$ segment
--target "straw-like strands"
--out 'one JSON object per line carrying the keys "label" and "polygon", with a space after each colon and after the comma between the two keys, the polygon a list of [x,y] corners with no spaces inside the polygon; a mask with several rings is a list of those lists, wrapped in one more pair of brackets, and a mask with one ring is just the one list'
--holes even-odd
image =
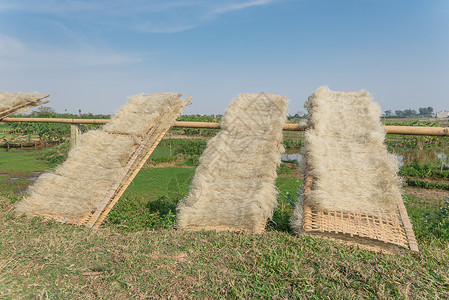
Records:
{"label": "straw-like strands", "polygon": [[43,99],[50,95],[42,95],[38,93],[14,93],[0,92],[0,119],[12,114],[26,111],[33,107],[44,104]]}
{"label": "straw-like strands", "polygon": [[381,127],[379,119],[380,110],[366,91],[357,93],[333,92],[326,88],[319,88],[308,100],[305,105],[309,112],[308,127],[305,134],[303,153],[303,166],[306,173],[303,190],[291,221],[291,226],[296,233],[303,232],[358,245],[373,251],[397,252],[401,248],[409,248],[414,251],[419,250],[405,209],[403,205],[399,187],[400,181],[397,175],[397,162],[393,156],[388,153],[383,143],[385,134]]}
{"label": "straw-like strands", "polygon": [[[132,98],[124,107],[119,110],[120,114],[113,117],[108,127],[101,130],[91,131],[82,135],[80,143],[70,152],[67,160],[53,172],[41,175],[34,185],[29,190],[30,196],[21,201],[16,207],[17,213],[24,213],[32,215],[40,215],[72,223],[81,224],[87,222],[93,212],[97,210],[107,194],[114,186],[118,186],[129,173],[133,171],[140,159],[143,159],[161,134],[169,128],[181,112],[186,102],[176,94],[157,94],[153,95],[138,95]],[[153,135],[143,139],[142,132],[149,129]],[[135,165],[128,162],[134,157]],[[129,126],[121,131],[120,126]],[[152,118],[146,118],[147,114],[151,114]],[[141,149],[136,156],[136,149]]]}
{"label": "straw-like strands", "polygon": [[208,142],[207,147],[200,159],[200,164],[191,185],[189,195],[181,201],[178,207],[178,224],[180,228],[194,229],[239,230],[258,232],[264,231],[266,221],[271,215],[276,203],[276,190],[274,185],[276,176],[276,169],[280,162],[280,157],[283,152],[282,139],[282,128],[286,121],[287,109],[287,99],[282,96],[271,95],[241,94],[232,101],[225,115],[221,124],[223,130]]}
{"label": "straw-like strands", "polygon": [[397,175],[398,167],[397,161],[394,155],[388,153],[384,144],[385,132],[380,122],[380,106],[372,101],[372,97],[365,91],[352,93],[331,91],[327,88],[320,88],[309,98],[305,105],[309,113],[309,126],[304,138],[305,142],[303,149],[306,158],[307,168],[307,174],[313,177],[314,186],[308,195],[308,201],[319,209],[336,210],[358,213],[368,213],[373,214],[388,213],[396,209],[396,199],[401,197],[400,188],[400,180]]}

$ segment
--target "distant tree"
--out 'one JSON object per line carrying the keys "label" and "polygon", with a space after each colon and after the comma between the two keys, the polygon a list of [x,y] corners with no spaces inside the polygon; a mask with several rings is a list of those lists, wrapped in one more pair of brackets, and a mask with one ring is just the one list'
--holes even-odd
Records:
{"label": "distant tree", "polygon": [[385,114],[387,117],[391,116],[392,112],[391,110],[387,110],[386,109]]}
{"label": "distant tree", "polygon": [[418,113],[414,110],[410,109],[406,109],[405,111],[404,109],[404,116],[416,116],[417,114]]}
{"label": "distant tree", "polygon": [[433,112],[433,108],[432,107],[428,107],[426,108],[419,108],[419,115],[427,117],[430,117],[431,116]]}
{"label": "distant tree", "polygon": [[56,112],[54,108],[46,106],[41,106],[37,108],[30,114],[30,115],[34,117],[41,116],[50,116],[55,115]]}
{"label": "distant tree", "polygon": [[403,117],[404,116],[404,112],[400,110],[395,110],[395,115],[398,117]]}

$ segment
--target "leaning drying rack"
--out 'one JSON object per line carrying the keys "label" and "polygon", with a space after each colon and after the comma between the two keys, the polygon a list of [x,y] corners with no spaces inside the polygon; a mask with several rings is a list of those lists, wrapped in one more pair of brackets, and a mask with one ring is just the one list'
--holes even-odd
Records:
{"label": "leaning drying rack", "polygon": [[[93,214],[79,223],[81,225],[85,225],[90,228],[98,228],[102,223],[136,176],[162,139],[171,126],[167,126],[166,128],[161,128],[163,122],[160,122],[151,128],[147,134],[141,141],[139,145],[131,157],[125,169],[127,174],[121,179],[121,181],[112,187]],[[181,110],[181,112],[191,100],[192,96],[190,96],[184,103]],[[157,138],[150,146],[149,143],[153,137]],[[161,130],[158,136],[153,136],[160,128]],[[179,98],[183,95],[180,94],[175,95]],[[161,119],[162,120],[166,117],[167,112]],[[175,119],[179,116],[175,116],[172,122],[175,122]]]}
{"label": "leaning drying rack", "polygon": [[[170,128],[172,124],[167,125],[164,126],[164,117],[166,118],[170,111],[170,109],[168,109],[157,124],[152,127],[144,137],[140,138],[140,142],[135,147],[134,151],[131,155],[125,168],[124,176],[115,183],[109,190],[105,196],[100,202],[98,206],[87,215],[78,219],[71,218],[47,214],[40,214],[35,216],[43,217],[46,219],[62,223],[66,223],[86,226],[90,228],[98,228],[102,223],[136,176],[166,133]],[[182,104],[181,111],[182,111],[192,98],[191,96]],[[179,99],[183,95],[172,93],[162,93],[165,95],[172,95]],[[124,134],[108,133],[112,135],[130,135],[128,134]],[[172,123],[173,123],[178,116],[177,114],[173,118]]]}

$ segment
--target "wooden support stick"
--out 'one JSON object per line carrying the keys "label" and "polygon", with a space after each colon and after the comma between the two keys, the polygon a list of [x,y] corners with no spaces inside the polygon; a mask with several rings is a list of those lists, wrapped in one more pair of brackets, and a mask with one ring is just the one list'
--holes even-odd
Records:
{"label": "wooden support stick", "polygon": [[80,134],[81,136],[82,132],[81,124],[71,124],[71,139],[70,141],[71,145],[71,149],[73,149],[79,142]]}
{"label": "wooden support stick", "polygon": [[410,250],[415,252],[419,252],[418,244],[408,215],[407,211],[404,204],[402,200],[402,198],[398,198],[397,201],[398,208],[402,221],[409,245]]}

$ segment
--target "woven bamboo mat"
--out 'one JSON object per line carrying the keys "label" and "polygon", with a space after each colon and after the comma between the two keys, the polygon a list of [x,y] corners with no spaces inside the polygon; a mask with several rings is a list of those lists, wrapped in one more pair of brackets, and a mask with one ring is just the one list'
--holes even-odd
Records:
{"label": "woven bamboo mat", "polygon": [[357,245],[362,248],[377,252],[400,253],[406,248],[419,253],[417,242],[405,208],[401,199],[397,199],[397,210],[377,216],[365,214],[334,211],[318,210],[307,201],[307,195],[313,188],[313,178],[307,175],[305,179],[304,190],[303,219],[303,229],[305,233],[338,241],[346,244]]}
{"label": "woven bamboo mat", "polygon": [[25,107],[29,107],[30,108],[35,107],[40,105],[45,104],[50,102],[50,100],[43,101],[39,101],[46,98],[50,96],[49,94],[42,94],[44,95],[39,95],[39,97],[38,101],[33,103],[29,103],[29,102],[18,105],[15,106],[3,111],[0,111],[0,120],[9,116],[15,113],[19,110]]}
{"label": "woven bamboo mat", "polygon": [[[131,155],[125,168],[126,172],[124,176],[116,183],[112,186],[107,194],[102,200],[96,209],[92,210],[89,214],[79,219],[73,219],[59,216],[49,215],[38,215],[45,218],[57,222],[80,225],[86,226],[90,228],[97,228],[102,224],[109,213],[128,187],[155,149],[175,121],[178,115],[174,116],[170,126],[162,128],[163,121],[166,121],[167,114],[161,117],[161,121],[151,128],[146,135],[140,139],[140,142]],[[173,95],[179,98],[183,95],[180,94],[168,93],[161,93],[165,95]],[[189,97],[184,103],[181,112],[190,101],[192,97]],[[118,135],[114,133],[108,133],[112,135]],[[152,144],[149,143],[153,140]]]}

